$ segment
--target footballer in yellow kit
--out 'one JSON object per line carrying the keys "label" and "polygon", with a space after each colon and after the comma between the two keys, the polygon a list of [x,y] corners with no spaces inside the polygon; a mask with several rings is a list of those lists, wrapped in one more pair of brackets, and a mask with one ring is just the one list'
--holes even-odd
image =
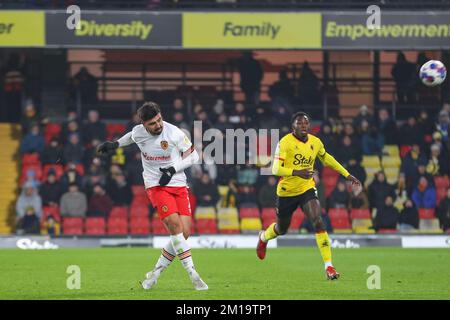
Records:
{"label": "footballer in yellow kit", "polygon": [[261,259],[265,259],[267,244],[269,240],[286,233],[289,227],[293,212],[300,206],[308,219],[312,222],[316,232],[316,240],[324,262],[327,279],[334,280],[340,277],[332,264],[330,241],[321,217],[321,208],[313,178],[314,165],[316,157],[326,166],[330,167],[337,171],[355,186],[361,187],[360,181],[349,173],[344,167],[335,160],[333,156],[327,153],[323,144],[320,139],[308,133],[310,128],[309,116],[303,112],[298,112],[292,116],[292,132],[284,136],[278,143],[272,168],[272,173],[281,177],[277,186],[277,221],[272,224],[264,231],[260,232],[257,248],[257,256]]}

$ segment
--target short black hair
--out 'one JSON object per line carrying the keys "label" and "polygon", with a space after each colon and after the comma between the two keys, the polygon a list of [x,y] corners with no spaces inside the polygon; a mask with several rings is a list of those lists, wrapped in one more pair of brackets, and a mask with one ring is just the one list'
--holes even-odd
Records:
{"label": "short black hair", "polygon": [[298,112],[296,112],[291,118],[291,125],[295,123],[294,122],[298,119],[297,118],[301,117],[305,117],[309,120],[310,118],[308,114],[302,111]]}
{"label": "short black hair", "polygon": [[145,122],[153,118],[160,113],[161,113],[161,109],[159,105],[157,103],[153,102],[145,102],[137,111],[137,113],[141,121]]}

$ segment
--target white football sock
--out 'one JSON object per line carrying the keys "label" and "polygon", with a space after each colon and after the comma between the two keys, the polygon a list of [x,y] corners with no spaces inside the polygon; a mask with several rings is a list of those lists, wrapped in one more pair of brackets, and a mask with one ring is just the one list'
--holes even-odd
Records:
{"label": "white football sock", "polygon": [[329,266],[333,266],[331,262],[325,262],[325,268],[326,270]]}
{"label": "white football sock", "polygon": [[182,263],[183,266],[190,276],[192,272],[195,271],[190,249],[190,248],[186,240],[183,235],[183,233],[178,234],[170,236],[171,242],[176,253]]}
{"label": "white football sock", "polygon": [[160,273],[166,269],[172,262],[173,260],[176,256],[176,254],[171,241],[170,240],[162,250],[162,252],[155,266],[154,270],[159,272]]}

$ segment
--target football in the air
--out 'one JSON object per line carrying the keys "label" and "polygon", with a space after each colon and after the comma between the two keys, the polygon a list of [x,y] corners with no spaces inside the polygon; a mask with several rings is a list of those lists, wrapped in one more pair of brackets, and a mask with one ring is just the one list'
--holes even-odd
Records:
{"label": "football in the air", "polygon": [[422,65],[420,69],[420,79],[425,85],[430,87],[440,85],[445,80],[447,71],[445,65],[441,61],[435,60],[431,60]]}

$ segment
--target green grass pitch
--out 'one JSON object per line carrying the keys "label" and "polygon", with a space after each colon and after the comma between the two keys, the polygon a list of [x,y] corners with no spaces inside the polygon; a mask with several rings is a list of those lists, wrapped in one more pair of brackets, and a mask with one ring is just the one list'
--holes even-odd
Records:
{"label": "green grass pitch", "polygon": [[[96,249],[67,249],[39,251],[26,251],[11,249],[0,250],[0,299],[117,299],[184,300],[245,299],[256,300],[299,299],[450,299],[450,274],[448,270],[450,263],[450,249],[415,249],[383,248],[333,249],[334,264],[342,277],[337,281],[326,281],[320,254],[316,248],[285,248],[269,249],[266,260],[260,262],[253,249],[197,249],[192,251],[197,270],[210,287],[208,291],[198,292],[194,290],[181,264],[177,260],[163,273],[155,287],[145,292],[138,283],[154,265],[161,250],[146,248],[100,248]],[[81,272],[81,288],[77,290],[68,290],[65,283],[70,275],[66,272],[68,265],[79,265]],[[367,289],[367,280],[371,275],[366,272],[369,265],[378,265],[381,271],[381,289]]]}

